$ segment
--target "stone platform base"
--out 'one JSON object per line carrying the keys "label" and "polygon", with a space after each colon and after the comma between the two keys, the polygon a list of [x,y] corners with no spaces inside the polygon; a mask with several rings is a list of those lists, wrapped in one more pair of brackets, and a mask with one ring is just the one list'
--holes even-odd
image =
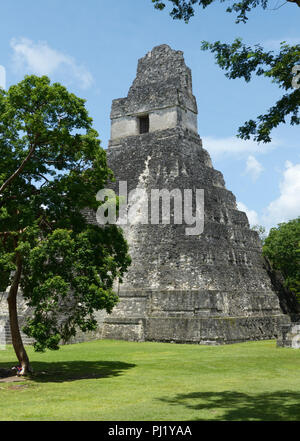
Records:
{"label": "stone platform base", "polygon": [[120,301],[115,307],[111,315],[106,316],[101,326],[101,338],[108,339],[119,339],[131,341],[150,341],[203,344],[223,344],[255,340],[264,340],[277,338],[282,325],[290,325],[291,320],[288,314],[283,314],[280,308],[276,294],[271,291],[260,292],[254,291],[186,290],[128,290],[119,292]]}
{"label": "stone platform base", "polygon": [[109,339],[118,339],[130,341],[152,341],[182,343],[188,343],[212,345],[237,343],[247,341],[272,339],[278,337],[279,331],[283,326],[289,326],[289,317],[284,315],[264,317],[244,317],[202,318],[171,317],[171,318],[162,317],[144,318],[107,318],[103,326],[102,334],[102,338]]}

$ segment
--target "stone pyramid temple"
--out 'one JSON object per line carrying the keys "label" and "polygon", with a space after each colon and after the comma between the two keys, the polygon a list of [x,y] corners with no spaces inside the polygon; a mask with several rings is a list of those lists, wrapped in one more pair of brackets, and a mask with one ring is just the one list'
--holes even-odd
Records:
{"label": "stone pyramid temple", "polygon": [[[182,51],[175,51],[165,44],[156,47],[139,60],[137,74],[126,98],[113,100],[111,114],[111,138],[107,152],[109,166],[114,171],[116,182],[110,186],[119,196],[120,183],[126,183],[128,197],[127,214],[134,208],[127,224],[120,223],[128,242],[132,264],[122,283],[117,288],[120,301],[109,316],[101,310],[97,315],[99,330],[92,334],[75,336],[74,342],[97,338],[208,344],[222,344],[278,337],[282,328],[287,330],[290,324],[289,297],[282,293],[281,285],[272,275],[261,254],[261,244],[257,233],[250,229],[246,214],[237,209],[235,196],[226,188],[222,174],[213,168],[209,154],[203,147],[197,128],[197,104],[192,92],[191,70],[186,66]],[[0,345],[11,342],[6,301],[7,293],[0,293]],[[21,326],[29,313],[21,298],[19,306]],[[153,191],[160,192],[158,210],[152,208]],[[90,222],[96,223],[95,213],[87,212]],[[30,343],[29,339],[23,336],[25,343]],[[168,207],[166,193],[170,195]],[[165,208],[170,208],[168,217]],[[190,200],[187,192],[194,197]]]}
{"label": "stone pyramid temple", "polygon": [[141,222],[141,213],[136,209],[136,221],[122,226],[130,248],[132,264],[122,284],[118,287],[120,302],[104,320],[101,330],[103,338],[122,339],[138,341],[155,341],[208,344],[220,344],[272,338],[276,337],[281,326],[290,322],[290,317],[282,312],[278,297],[264,264],[261,253],[261,244],[257,233],[250,229],[246,214],[237,209],[235,196],[226,188],[222,174],[213,168],[209,154],[203,147],[197,128],[197,104],[192,92],[191,70],[186,66],[182,52],[173,50],[167,44],[156,47],[139,60],[136,77],[126,98],[113,100],[111,114],[111,138],[107,152],[109,166],[114,171],[116,182],[113,187],[118,195],[118,182],[126,182],[128,192],[143,188],[147,198],[151,199],[151,190],[180,190],[183,196],[186,189],[204,191],[204,231],[187,234],[187,222],[175,222],[175,204],[171,206],[170,223],[153,222],[149,205],[149,223]]}

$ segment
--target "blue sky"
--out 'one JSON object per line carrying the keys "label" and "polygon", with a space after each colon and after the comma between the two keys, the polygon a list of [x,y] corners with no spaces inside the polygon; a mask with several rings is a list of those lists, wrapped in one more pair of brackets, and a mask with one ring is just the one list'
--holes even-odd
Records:
{"label": "blue sky", "polygon": [[[274,8],[264,11],[258,8],[249,14],[248,24],[235,24],[235,15],[226,13],[226,3],[213,5],[203,11],[199,9],[189,24],[172,20],[166,8],[163,12],[155,10],[150,0],[60,0],[12,0],[1,4],[0,13],[0,65],[5,68],[7,87],[21,80],[26,73],[47,74],[54,81],[58,81],[65,85],[73,92],[87,100],[87,107],[101,138],[102,146],[106,149],[110,133],[110,108],[112,99],[126,96],[136,72],[137,61],[156,45],[168,44],[174,49],[183,51],[186,63],[192,69],[193,81],[193,91],[198,103],[198,127],[204,146],[211,154],[214,166],[224,174],[227,188],[235,194],[240,208],[247,212],[250,222],[264,225],[268,228],[300,215],[300,128],[283,125],[273,132],[273,143],[266,145],[258,145],[253,142],[241,141],[235,137],[239,125],[267,110],[280,95],[279,89],[265,78],[258,78],[249,83],[239,80],[228,80],[216,64],[211,54],[200,50],[201,40],[231,42],[236,37],[242,37],[247,44],[261,43],[270,50],[278,48],[281,40],[300,44],[299,18],[300,10],[296,5],[286,4],[276,10],[283,2],[276,0],[272,1]],[[4,81],[4,70],[0,68],[0,83]]]}

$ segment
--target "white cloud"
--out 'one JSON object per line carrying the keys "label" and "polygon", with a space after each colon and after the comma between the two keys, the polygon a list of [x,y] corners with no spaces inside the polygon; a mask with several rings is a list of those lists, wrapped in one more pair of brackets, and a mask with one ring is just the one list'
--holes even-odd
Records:
{"label": "white cloud", "polygon": [[287,221],[295,218],[300,215],[300,163],[294,165],[290,161],[286,161],[285,165],[285,169],[283,173],[283,178],[279,185],[280,192],[280,196],[268,205],[262,218],[265,225],[270,226],[276,226],[278,223]]}
{"label": "white cloud", "polygon": [[253,181],[256,181],[264,169],[260,162],[256,160],[255,156],[249,155],[247,159],[245,173],[246,173],[250,175]]}
{"label": "white cloud", "polygon": [[[242,202],[237,203],[239,210],[244,211],[247,215],[250,225],[262,225],[266,227],[266,231],[280,223],[296,218],[300,215],[300,163],[296,164],[286,161],[284,171],[280,170],[281,178],[279,185],[279,196],[258,212],[249,208]],[[233,137],[223,138],[203,137],[203,146],[211,155],[213,159],[222,159],[225,157],[229,157],[233,159],[242,159],[246,157],[246,165],[245,172],[255,180],[260,176],[264,169],[261,163],[256,159],[255,155],[267,153],[278,146],[284,148],[284,144],[278,139],[267,145],[259,145],[252,141],[243,141]]]}
{"label": "white cloud", "polygon": [[93,79],[91,74],[84,66],[77,64],[75,60],[70,56],[62,53],[48,46],[47,42],[38,42],[36,43],[26,38],[11,39],[11,46],[13,50],[13,61],[15,70],[19,72],[33,73],[37,75],[46,75],[50,76],[56,73],[60,74],[72,82],[75,80],[79,84],[81,88],[85,89],[91,86]]}
{"label": "white cloud", "polygon": [[218,159],[221,157],[227,156],[244,157],[245,155],[249,155],[249,153],[266,153],[278,147],[282,143],[278,140],[274,140],[270,143],[266,144],[259,144],[251,140],[243,140],[238,138],[234,136],[225,138],[216,138],[208,136],[202,138],[203,144],[203,148],[207,150],[211,155],[213,159]]}
{"label": "white cloud", "polygon": [[0,66],[0,87],[4,89],[5,89],[6,85],[6,72],[5,68],[1,65]]}
{"label": "white cloud", "polygon": [[254,210],[249,209],[243,202],[237,202],[237,207],[240,211],[244,211],[247,215],[250,225],[261,225],[265,226],[267,234],[271,228],[277,226],[279,223],[284,222],[297,218],[300,214],[300,163],[294,164],[289,161],[286,161],[281,181],[279,185],[280,194],[278,198],[273,201],[259,214]]}
{"label": "white cloud", "polygon": [[245,212],[248,218],[250,225],[251,226],[258,225],[259,223],[259,218],[257,212],[254,210],[250,210],[245,204],[241,202],[237,202],[237,206],[238,210]]}

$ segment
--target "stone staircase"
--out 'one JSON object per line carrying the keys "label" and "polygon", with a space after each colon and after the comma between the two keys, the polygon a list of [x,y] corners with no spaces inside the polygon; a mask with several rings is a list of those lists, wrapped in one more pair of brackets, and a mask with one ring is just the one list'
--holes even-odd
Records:
{"label": "stone staircase", "polygon": [[[12,344],[12,340],[11,336],[10,329],[9,319],[7,315],[0,315],[0,346],[2,346],[8,344]],[[27,345],[33,344],[33,339],[32,339],[27,336],[21,331],[21,335],[23,343]],[[19,321],[20,329],[21,329],[24,323],[24,318],[23,316],[19,316]]]}
{"label": "stone staircase", "polygon": [[[0,345],[12,344],[12,340],[10,330],[9,318],[7,300],[7,292],[2,292],[0,295]],[[18,311],[22,313],[18,315],[19,323],[20,331],[25,323],[25,316],[27,307],[23,298],[21,294],[18,297]],[[21,331],[22,340],[25,345],[33,344],[33,339],[28,337]]]}

